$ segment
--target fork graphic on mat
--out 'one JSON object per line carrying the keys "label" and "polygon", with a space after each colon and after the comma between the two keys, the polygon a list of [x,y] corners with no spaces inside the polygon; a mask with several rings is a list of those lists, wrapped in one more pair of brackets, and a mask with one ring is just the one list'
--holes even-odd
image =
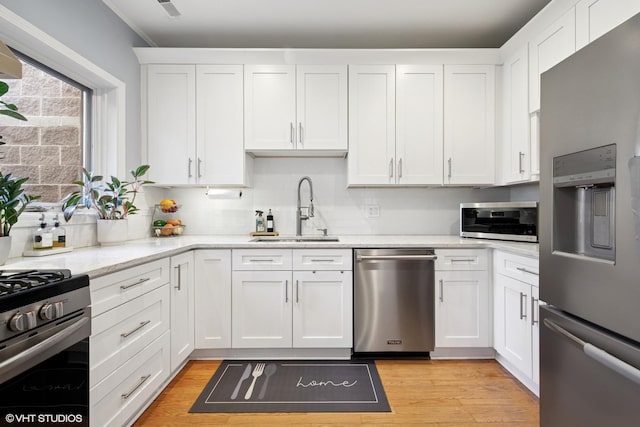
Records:
{"label": "fork graphic on mat", "polygon": [[265,363],[258,363],[255,367],[252,373],[253,379],[251,384],[244,397],[246,399],[244,400],[250,399],[251,395],[252,395],[257,378],[261,376],[263,372],[265,367]]}

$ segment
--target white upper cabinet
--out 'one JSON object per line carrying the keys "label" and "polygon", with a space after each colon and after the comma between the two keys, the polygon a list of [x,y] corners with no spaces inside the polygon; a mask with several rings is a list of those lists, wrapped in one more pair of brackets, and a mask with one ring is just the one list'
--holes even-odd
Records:
{"label": "white upper cabinet", "polygon": [[394,171],[395,167],[395,131],[396,113],[395,104],[396,90],[394,65],[354,65],[349,67],[349,131],[348,184],[353,185],[374,185],[394,183],[395,179]]}
{"label": "white upper cabinet", "polygon": [[395,180],[396,184],[417,185],[441,185],[443,181],[443,167],[442,163],[443,151],[443,67],[439,65],[397,65],[396,70],[396,140],[395,155],[396,159]]}
{"label": "white upper cabinet", "polygon": [[540,109],[540,75],[575,52],[576,41],[575,26],[575,8],[573,7],[548,27],[536,35],[529,43],[529,68],[530,89],[529,104],[530,112],[534,112]]}
{"label": "white upper cabinet", "polygon": [[576,5],[576,49],[580,49],[633,16],[640,12],[640,1],[634,0],[581,0]]}
{"label": "white upper cabinet", "polygon": [[147,161],[151,166],[149,173],[149,178],[159,184],[195,184],[194,168],[196,137],[196,82],[195,65],[149,65],[147,74],[146,99],[146,143]]}
{"label": "white upper cabinet", "polygon": [[346,153],[347,147],[347,79],[346,66],[316,65],[246,65],[245,70],[245,150],[252,152],[295,150],[333,150]]}
{"label": "white upper cabinet", "polygon": [[455,185],[484,185],[493,184],[495,180],[495,65],[444,65],[444,183]]}
{"label": "white upper cabinet", "polygon": [[296,148],[304,150],[327,150],[346,151],[348,147],[347,140],[347,68],[343,65],[298,65],[296,81],[297,85],[297,137]]}
{"label": "white upper cabinet", "polygon": [[146,97],[143,97],[146,108],[145,145],[147,162],[152,166],[148,174],[157,184],[178,185],[182,184],[219,185],[246,185],[245,174],[245,157],[243,145],[243,66],[237,65],[148,65],[146,81]]}
{"label": "white upper cabinet", "polygon": [[530,144],[530,122],[528,98],[528,50],[526,45],[506,59],[503,68],[503,92],[503,105],[502,164],[502,183],[511,183],[527,181],[531,178],[531,158],[532,154]]}
{"label": "white upper cabinet", "polygon": [[197,95],[197,142],[195,172],[197,182],[201,184],[236,185],[245,183],[245,163],[243,125],[243,67],[239,65],[198,65],[196,69]]}

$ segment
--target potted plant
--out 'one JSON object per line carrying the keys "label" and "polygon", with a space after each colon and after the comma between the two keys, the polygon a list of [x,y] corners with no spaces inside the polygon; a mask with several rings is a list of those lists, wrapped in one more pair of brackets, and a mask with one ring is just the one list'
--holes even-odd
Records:
{"label": "potted plant", "polygon": [[31,196],[25,193],[23,185],[28,179],[27,177],[23,178],[16,178],[9,173],[5,175],[0,172],[0,265],[4,264],[8,257],[11,245],[11,238],[10,233],[12,228],[16,223],[28,204],[40,197],[38,196]]}
{"label": "potted plant", "polygon": [[98,213],[97,230],[97,240],[102,244],[114,244],[123,242],[127,239],[128,229],[127,216],[135,214],[139,211],[135,204],[136,197],[143,185],[154,182],[142,179],[149,169],[150,165],[142,165],[130,171],[133,180],[123,181],[112,175],[110,181],[103,182],[103,177],[83,169],[83,179],[73,183],[81,187],[63,198],[63,214],[65,221],[69,221],[78,207],[84,207],[88,209],[93,209]]}

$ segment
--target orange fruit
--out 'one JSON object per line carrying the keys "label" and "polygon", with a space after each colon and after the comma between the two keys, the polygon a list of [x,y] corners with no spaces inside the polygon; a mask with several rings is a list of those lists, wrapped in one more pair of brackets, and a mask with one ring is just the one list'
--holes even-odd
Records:
{"label": "orange fruit", "polygon": [[162,235],[167,236],[168,236],[172,235],[174,226],[170,224],[166,224],[161,230]]}
{"label": "orange fruit", "polygon": [[172,224],[170,225],[177,226],[182,225],[182,224],[181,220],[177,219],[169,219],[165,222],[168,224]]}

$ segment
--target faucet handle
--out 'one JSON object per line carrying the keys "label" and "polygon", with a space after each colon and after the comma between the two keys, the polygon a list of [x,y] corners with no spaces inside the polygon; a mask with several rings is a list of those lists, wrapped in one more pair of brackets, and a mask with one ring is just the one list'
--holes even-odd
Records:
{"label": "faucet handle", "polygon": [[317,228],[318,231],[322,231],[323,232],[323,236],[327,236],[328,234],[327,235],[328,229],[326,228]]}

